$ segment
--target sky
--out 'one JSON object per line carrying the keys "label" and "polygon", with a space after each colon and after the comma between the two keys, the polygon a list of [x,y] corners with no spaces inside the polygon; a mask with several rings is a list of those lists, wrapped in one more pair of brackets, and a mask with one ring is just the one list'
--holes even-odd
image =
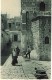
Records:
{"label": "sky", "polygon": [[20,16],[21,8],[21,0],[1,0],[1,13],[7,13],[10,17],[19,16]]}

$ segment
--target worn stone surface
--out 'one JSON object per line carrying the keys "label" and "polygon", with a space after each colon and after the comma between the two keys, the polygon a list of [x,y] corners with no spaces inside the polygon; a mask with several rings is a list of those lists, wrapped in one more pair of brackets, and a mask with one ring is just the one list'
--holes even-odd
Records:
{"label": "worn stone surface", "polygon": [[45,69],[48,76],[50,79],[51,73],[51,69],[50,64],[51,66],[50,61],[49,62],[45,61],[38,61],[30,59],[29,61],[25,61],[28,59],[26,59],[21,56],[18,57],[18,64],[15,65],[17,66],[12,66],[11,61],[12,63],[12,60],[11,55],[10,55],[6,62],[5,62],[3,66],[1,66],[1,78],[4,79],[36,79],[35,74],[35,67],[42,69],[44,68]]}

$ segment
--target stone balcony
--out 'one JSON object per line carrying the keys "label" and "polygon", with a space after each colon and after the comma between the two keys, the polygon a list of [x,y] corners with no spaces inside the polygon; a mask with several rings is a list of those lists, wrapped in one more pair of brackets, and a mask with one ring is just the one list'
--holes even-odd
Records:
{"label": "stone balcony", "polygon": [[51,15],[51,11],[39,11],[41,12],[37,12],[37,16],[50,16]]}
{"label": "stone balcony", "polygon": [[36,12],[36,16],[34,15],[31,19],[31,21],[33,21],[38,19],[42,17],[51,17],[51,11],[36,11],[35,14]]}

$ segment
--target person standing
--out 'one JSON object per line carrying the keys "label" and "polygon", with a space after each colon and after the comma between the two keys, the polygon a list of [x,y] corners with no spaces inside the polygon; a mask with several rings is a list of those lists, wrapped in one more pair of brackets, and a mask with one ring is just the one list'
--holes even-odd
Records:
{"label": "person standing", "polygon": [[16,52],[17,56],[16,57],[16,64],[18,62],[17,59],[19,55],[20,50],[18,46],[17,45]]}
{"label": "person standing", "polygon": [[16,51],[17,50],[13,49],[12,54],[12,65],[14,66],[16,63],[16,58],[17,54],[16,56]]}
{"label": "person standing", "polygon": [[31,50],[30,46],[28,46],[26,54],[26,58],[28,54],[29,56],[29,60],[30,58],[30,54]]}

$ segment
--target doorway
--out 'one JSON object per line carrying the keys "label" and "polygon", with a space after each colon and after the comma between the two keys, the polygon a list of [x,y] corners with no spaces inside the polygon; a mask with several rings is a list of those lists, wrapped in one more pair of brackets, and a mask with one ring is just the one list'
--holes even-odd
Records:
{"label": "doorway", "polygon": [[45,4],[46,3],[42,2],[40,4],[40,11],[45,11]]}
{"label": "doorway", "polygon": [[14,41],[17,41],[18,39],[18,35],[14,35]]}

